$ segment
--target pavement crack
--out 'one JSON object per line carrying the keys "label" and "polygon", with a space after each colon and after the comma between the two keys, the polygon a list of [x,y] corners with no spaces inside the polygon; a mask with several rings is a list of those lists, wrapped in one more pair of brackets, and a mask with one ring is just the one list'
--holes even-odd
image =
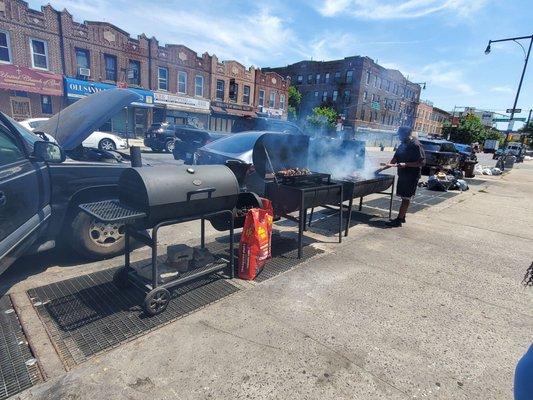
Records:
{"label": "pavement crack", "polygon": [[231,336],[236,338],[259,346],[290,353],[288,350],[264,343],[252,340],[248,338],[244,337],[223,329],[217,327],[210,324],[207,321],[203,320],[198,322],[200,323],[200,324],[215,331]]}

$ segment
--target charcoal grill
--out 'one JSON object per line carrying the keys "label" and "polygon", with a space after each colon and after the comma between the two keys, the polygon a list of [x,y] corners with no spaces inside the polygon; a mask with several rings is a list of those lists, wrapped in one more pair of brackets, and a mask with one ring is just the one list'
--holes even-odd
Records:
{"label": "charcoal grill", "polygon": [[[234,278],[234,210],[239,197],[239,187],[234,175],[226,166],[215,165],[211,166],[196,166],[192,168],[185,166],[167,166],[132,168],[126,169],[121,175],[119,181],[119,199],[82,204],[78,207],[101,222],[125,223],[125,265],[115,273],[114,282],[119,287],[125,287],[131,284],[147,292],[143,305],[146,314],[155,315],[164,311],[171,298],[169,289],[206,275],[226,271],[230,277]],[[201,248],[205,248],[205,220],[222,216],[229,234],[229,259],[218,258],[213,262],[199,268],[179,274],[176,279],[163,283],[160,276],[157,260],[158,231],[162,227],[194,220],[201,220]],[[151,248],[151,279],[145,279],[132,268],[130,263],[131,237]],[[143,231],[148,228],[152,228],[151,236]]]}
{"label": "charcoal grill", "polygon": [[[303,250],[303,233],[305,229],[308,209],[326,204],[334,204],[339,206],[339,242],[342,242],[342,211],[341,207],[343,195],[343,184],[331,181],[331,174],[312,171],[306,174],[286,176],[278,173],[284,169],[293,168],[307,169],[308,163],[309,137],[301,135],[273,134],[265,134],[258,139],[253,149],[253,160],[256,172],[265,180],[265,197],[271,200],[275,216],[281,216],[298,224],[298,258],[302,258]],[[298,217],[290,215],[298,210]]]}
{"label": "charcoal grill", "polygon": [[[394,184],[395,178],[393,175],[381,174],[376,174],[374,177],[367,179],[356,177],[346,177],[334,180],[334,181],[343,185],[343,200],[341,208],[347,210],[348,214],[346,219],[345,236],[348,236],[354,199],[359,197],[359,205],[358,210],[362,211],[363,198],[371,194],[386,194],[390,196],[389,209],[389,219],[391,218],[394,192]],[[308,226],[311,226],[314,210],[312,208],[309,220]],[[323,208],[334,209],[332,205],[336,206],[339,204],[326,204]],[[348,205],[344,204],[348,200]],[[386,191],[391,188],[390,192]]]}

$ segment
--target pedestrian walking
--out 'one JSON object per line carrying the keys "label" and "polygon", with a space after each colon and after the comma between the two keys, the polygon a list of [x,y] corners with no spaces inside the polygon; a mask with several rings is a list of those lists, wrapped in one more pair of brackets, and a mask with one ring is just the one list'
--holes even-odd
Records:
{"label": "pedestrian walking", "polygon": [[396,194],[402,199],[401,204],[397,218],[387,222],[387,226],[392,227],[401,227],[406,221],[406,215],[411,201],[416,192],[419,180],[421,176],[421,169],[425,162],[425,154],[421,145],[418,141],[412,134],[412,128],[408,127],[400,127],[397,133],[400,140],[400,144],[390,162],[382,169],[393,168],[397,168],[398,176]]}

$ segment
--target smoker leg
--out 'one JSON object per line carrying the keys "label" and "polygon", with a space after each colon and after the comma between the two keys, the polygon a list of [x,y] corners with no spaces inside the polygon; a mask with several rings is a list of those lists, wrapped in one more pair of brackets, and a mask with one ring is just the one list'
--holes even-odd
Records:
{"label": "smoker leg", "polygon": [[307,209],[304,210],[303,223],[304,231],[307,231]]}
{"label": "smoker leg", "polygon": [[235,272],[234,253],[234,219],[233,212],[230,212],[230,256],[229,263],[230,273],[230,277],[232,280],[235,276]]}
{"label": "smoker leg", "polygon": [[352,211],[353,205],[353,198],[350,198],[348,206],[348,214],[346,224],[345,233],[345,237],[349,236],[348,235],[351,222]]}
{"label": "smoker leg", "polygon": [[129,227],[126,223],[125,230],[125,238],[124,236],[125,243],[125,247],[124,251],[125,257],[125,268],[128,269],[130,268],[130,242]]}
{"label": "smoker leg", "polygon": [[152,289],[155,289],[158,285],[158,276],[157,253],[157,235],[159,227],[159,225],[157,225],[153,228],[152,233]]}
{"label": "smoker leg", "polygon": [[308,224],[308,227],[310,227],[312,222],[314,211],[314,206],[311,210]]}
{"label": "smoker leg", "polygon": [[358,210],[361,211],[362,211],[363,199],[363,197],[360,197],[359,206]]}
{"label": "smoker leg", "polygon": [[302,203],[299,212],[298,229],[298,258],[299,260],[302,256],[302,243],[304,227],[304,212],[303,205]]}
{"label": "smoker leg", "polygon": [[203,218],[201,218],[201,248],[204,249],[205,247],[205,219]]}

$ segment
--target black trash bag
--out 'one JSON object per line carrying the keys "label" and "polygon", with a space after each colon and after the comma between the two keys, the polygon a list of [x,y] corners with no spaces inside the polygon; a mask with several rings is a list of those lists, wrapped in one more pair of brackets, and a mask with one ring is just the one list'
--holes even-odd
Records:
{"label": "black trash bag", "polygon": [[429,190],[446,192],[447,190],[446,185],[434,175],[433,175],[429,177],[427,184],[427,189]]}
{"label": "black trash bag", "polygon": [[452,175],[457,179],[462,179],[464,178],[464,174],[462,170],[457,169],[453,169],[451,172]]}

